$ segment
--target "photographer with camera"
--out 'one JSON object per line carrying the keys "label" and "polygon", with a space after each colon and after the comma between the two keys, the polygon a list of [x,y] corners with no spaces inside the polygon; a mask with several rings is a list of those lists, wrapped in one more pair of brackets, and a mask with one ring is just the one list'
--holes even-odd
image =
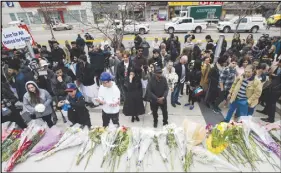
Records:
{"label": "photographer with camera", "polygon": [[20,114],[20,109],[15,106],[18,101],[18,99],[14,94],[12,90],[11,92],[10,86],[4,75],[2,73],[1,78],[1,90],[2,88],[1,95],[1,106],[2,110],[1,111],[1,123],[8,122],[6,121],[16,122],[16,123],[19,127],[23,129],[27,127],[26,123],[25,123]]}

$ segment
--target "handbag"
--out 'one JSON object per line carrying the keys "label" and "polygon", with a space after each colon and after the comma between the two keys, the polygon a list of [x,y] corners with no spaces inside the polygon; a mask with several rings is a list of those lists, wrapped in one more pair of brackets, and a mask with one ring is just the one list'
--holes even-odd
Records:
{"label": "handbag", "polygon": [[203,88],[200,86],[198,86],[193,92],[194,96],[197,97],[201,96],[204,92]]}

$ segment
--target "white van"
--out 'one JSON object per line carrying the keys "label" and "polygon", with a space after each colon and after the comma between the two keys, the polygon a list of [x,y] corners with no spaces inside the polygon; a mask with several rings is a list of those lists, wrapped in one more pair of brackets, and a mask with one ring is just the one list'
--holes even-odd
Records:
{"label": "white van", "polygon": [[[259,29],[264,29],[266,24],[266,21],[264,17],[248,17],[248,16],[246,17],[241,19],[241,21],[237,30],[240,32],[243,31],[255,33],[258,32]],[[217,28],[219,32],[223,31],[225,33],[229,33],[227,32],[233,31],[235,30],[239,19],[240,18],[236,17],[228,21],[219,22],[217,26]]]}

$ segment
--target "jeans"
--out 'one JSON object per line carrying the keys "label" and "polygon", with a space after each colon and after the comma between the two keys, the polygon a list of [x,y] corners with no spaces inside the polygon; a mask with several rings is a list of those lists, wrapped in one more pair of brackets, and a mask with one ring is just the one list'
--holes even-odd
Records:
{"label": "jeans", "polygon": [[250,108],[252,107],[248,107],[248,116],[252,116],[254,112],[255,108],[256,107]]}
{"label": "jeans", "polygon": [[179,95],[180,91],[184,84],[185,83],[179,83],[175,86],[174,90],[171,95],[171,104],[176,104],[174,103],[178,102]]}
{"label": "jeans", "polygon": [[226,122],[229,122],[231,120],[232,116],[236,109],[237,114],[239,117],[242,116],[247,116],[248,114],[248,104],[247,99],[236,99],[236,100],[232,102],[229,106],[229,109],[227,115],[225,119]]}

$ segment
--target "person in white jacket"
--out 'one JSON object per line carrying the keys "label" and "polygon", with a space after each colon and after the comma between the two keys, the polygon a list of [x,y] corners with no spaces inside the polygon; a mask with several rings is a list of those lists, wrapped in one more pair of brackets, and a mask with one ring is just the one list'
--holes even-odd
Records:
{"label": "person in white jacket", "polygon": [[153,50],[156,49],[160,49],[160,44],[161,44],[159,40],[158,42],[158,38],[155,38],[153,42],[152,40],[152,46]]}
{"label": "person in white jacket", "polygon": [[102,114],[103,126],[106,127],[109,125],[110,119],[112,120],[113,124],[119,127],[119,123],[120,99],[120,91],[116,84],[111,80],[113,80],[113,76],[109,75],[111,74],[107,72],[103,72],[100,77],[101,82],[102,80],[102,85],[100,86],[98,94],[98,98],[96,98],[96,101],[101,104],[102,104]]}
{"label": "person in white jacket", "polygon": [[175,73],[175,68],[173,66],[173,62],[170,60],[169,60],[166,66],[163,70],[163,75],[167,80],[168,85],[169,89],[171,92],[168,93],[172,93],[174,89],[174,87],[178,80],[178,76],[176,72]]}

